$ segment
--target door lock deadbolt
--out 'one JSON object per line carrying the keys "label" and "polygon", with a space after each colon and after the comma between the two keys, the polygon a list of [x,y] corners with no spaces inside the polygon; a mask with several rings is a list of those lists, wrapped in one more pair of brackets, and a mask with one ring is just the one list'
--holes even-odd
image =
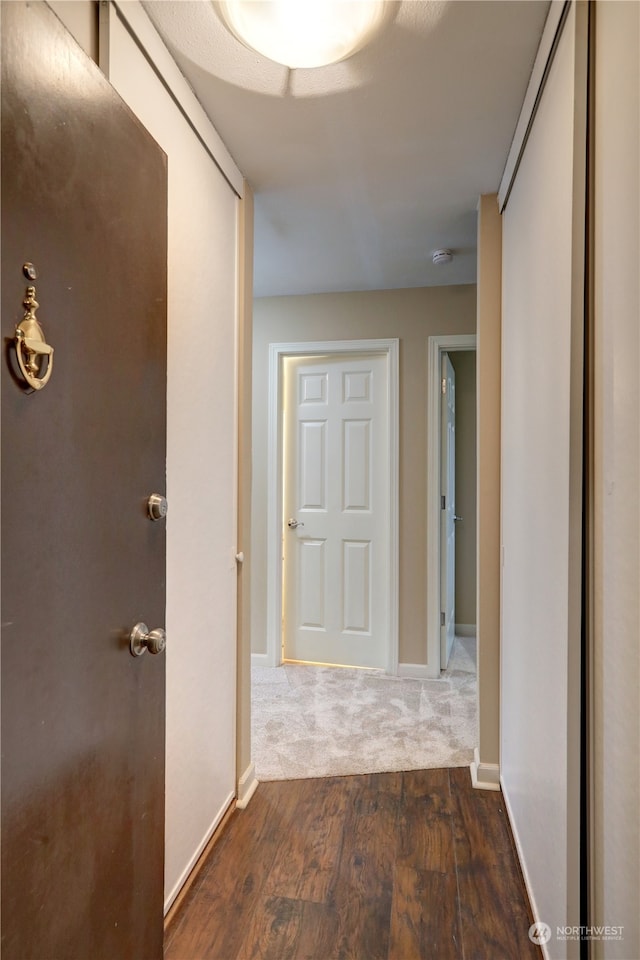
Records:
{"label": "door lock deadbolt", "polygon": [[166,498],[163,496],[155,493],[150,495],[148,502],[148,514],[151,520],[156,521],[161,520],[166,518],[168,510],[168,504]]}

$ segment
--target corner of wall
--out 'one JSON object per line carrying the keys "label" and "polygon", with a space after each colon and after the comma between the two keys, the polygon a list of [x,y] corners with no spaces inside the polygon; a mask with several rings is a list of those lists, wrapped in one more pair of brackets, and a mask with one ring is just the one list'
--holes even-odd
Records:
{"label": "corner of wall", "polygon": [[472,784],[475,789],[481,789],[493,791],[500,791],[500,773],[499,764],[495,763],[481,763],[478,747],[474,748],[474,759],[470,765]]}
{"label": "corner of wall", "polygon": [[256,778],[255,764],[252,760],[249,765],[238,781],[238,785],[236,809],[244,810],[248,805],[260,782]]}
{"label": "corner of wall", "polygon": [[501,394],[502,226],[497,195],[484,195],[479,198],[478,213],[477,358],[477,544],[477,606],[479,741],[476,773],[481,780],[489,770],[498,769],[500,749],[500,524],[501,509],[500,488],[501,454],[500,432]]}
{"label": "corner of wall", "polygon": [[[243,778],[252,766],[251,759],[251,491],[252,469],[252,343],[253,317],[253,192],[245,180],[243,196],[239,202],[238,219],[238,398],[238,516],[237,549],[245,558],[238,565],[237,626],[237,676],[236,771],[245,771],[238,781],[238,806],[244,789]],[[246,798],[247,803],[255,786]]]}

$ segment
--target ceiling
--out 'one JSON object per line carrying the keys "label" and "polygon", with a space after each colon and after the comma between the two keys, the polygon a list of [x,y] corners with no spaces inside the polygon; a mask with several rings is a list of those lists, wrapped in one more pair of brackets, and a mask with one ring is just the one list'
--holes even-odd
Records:
{"label": "ceiling", "polygon": [[[145,0],[145,8],[255,194],[255,296],[409,287],[476,282],[476,207],[479,195],[497,191],[549,6],[546,0],[391,0],[384,26],[372,43],[344,62],[316,69],[289,70],[242,46],[225,28],[211,0]],[[453,263],[434,267],[431,252],[444,246],[453,250]]]}

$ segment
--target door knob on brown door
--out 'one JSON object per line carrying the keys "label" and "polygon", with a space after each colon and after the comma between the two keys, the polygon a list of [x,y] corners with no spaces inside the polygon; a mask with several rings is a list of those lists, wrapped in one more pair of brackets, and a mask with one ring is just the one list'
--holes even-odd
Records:
{"label": "door knob on brown door", "polygon": [[161,627],[150,631],[148,627],[145,623],[139,622],[132,630],[130,636],[130,651],[132,655],[137,657],[143,655],[147,649],[152,654],[157,654],[163,652],[166,646],[166,633]]}

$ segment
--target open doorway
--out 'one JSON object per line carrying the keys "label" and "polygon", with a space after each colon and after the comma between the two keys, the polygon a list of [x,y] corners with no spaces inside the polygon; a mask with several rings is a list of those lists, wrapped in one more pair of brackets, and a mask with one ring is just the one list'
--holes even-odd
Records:
{"label": "open doorway", "polygon": [[[344,775],[386,769],[465,765],[471,761],[477,738],[477,693],[474,637],[457,638],[447,669],[428,679],[423,666],[409,674],[405,667],[396,672],[313,665],[282,661],[281,629],[282,606],[271,622],[277,642],[270,648],[274,654],[280,653],[279,665],[257,657],[253,671],[253,750],[259,779]],[[292,396],[304,399],[304,433],[310,432],[309,444],[316,441],[317,423],[325,421],[325,413],[310,416],[317,406],[322,406],[329,380],[326,368],[327,344],[270,344],[270,444],[278,437],[283,444],[286,401],[285,368],[290,363],[303,377]],[[283,541],[298,545],[298,534],[311,536],[311,547],[323,537],[317,531],[311,535],[310,515],[323,497],[320,484],[307,491],[295,509],[288,509],[282,487],[283,449],[276,442],[270,464],[271,491],[275,491],[272,518],[280,516],[267,540],[273,573],[282,565]],[[461,432],[465,433],[464,424],[471,420],[475,431],[475,388],[467,375],[469,368],[475,374],[475,338],[457,338],[453,346],[465,347],[465,355],[447,344],[458,357],[462,411]],[[471,466],[461,452],[459,473],[469,480],[474,496],[473,511],[462,496],[464,524],[475,531],[475,458]],[[471,614],[459,605],[454,619],[458,630],[475,627],[475,573],[471,591]],[[349,388],[360,396],[366,388],[360,372]],[[465,545],[457,561],[464,562],[467,550]],[[362,357],[362,345],[349,358]],[[275,590],[269,600],[283,596]],[[322,461],[319,448],[315,459]],[[289,520],[299,525],[290,529]],[[303,500],[308,506],[299,510]]]}
{"label": "open doorway", "polygon": [[456,375],[455,492],[454,634],[460,640],[476,640],[476,479],[477,475],[476,452],[476,351],[456,351],[448,354]]}
{"label": "open doorway", "polygon": [[[428,614],[427,629],[428,671],[430,677],[437,678],[446,667],[453,648],[454,635],[464,640],[475,638],[476,563],[476,478],[475,431],[476,409],[475,360],[476,335],[429,337],[428,482],[427,570],[427,594]],[[474,652],[469,644],[470,656]]]}

